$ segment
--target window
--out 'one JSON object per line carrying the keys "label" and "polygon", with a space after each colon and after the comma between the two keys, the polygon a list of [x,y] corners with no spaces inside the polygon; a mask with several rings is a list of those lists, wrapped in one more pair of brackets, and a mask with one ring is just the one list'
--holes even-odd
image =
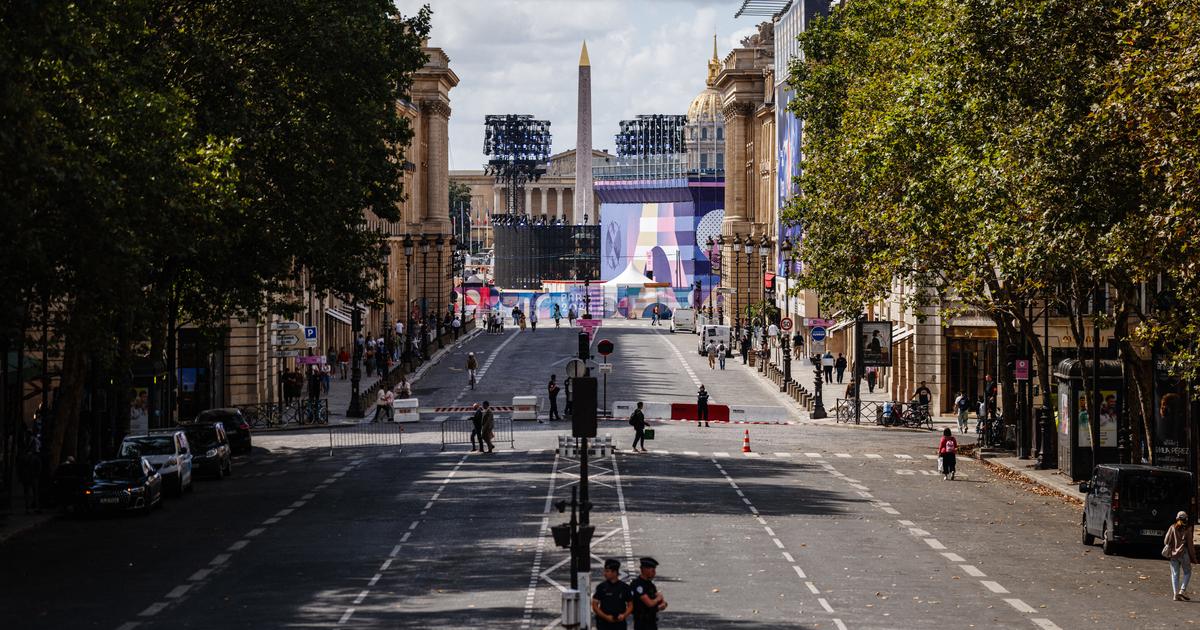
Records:
{"label": "window", "polygon": [[723,140],[723,127],[718,127],[716,130],[716,136],[717,140]]}
{"label": "window", "polygon": [[708,170],[708,154],[702,153],[700,156],[700,170]]}
{"label": "window", "polygon": [[716,153],[716,168],[719,170],[723,170],[723,153]]}
{"label": "window", "polygon": [[701,139],[703,140],[707,140],[708,138],[708,131],[707,127],[702,127],[701,130]]}

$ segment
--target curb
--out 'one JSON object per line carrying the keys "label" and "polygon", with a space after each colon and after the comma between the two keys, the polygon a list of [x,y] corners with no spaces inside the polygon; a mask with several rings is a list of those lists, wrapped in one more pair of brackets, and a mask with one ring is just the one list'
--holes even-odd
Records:
{"label": "curb", "polygon": [[0,545],[14,537],[58,518],[61,515],[56,512],[44,514],[39,518],[33,519],[23,525],[7,531],[0,531]]}
{"label": "curb", "polygon": [[810,419],[796,424],[803,424],[812,426],[831,427],[839,427],[853,429],[917,433],[926,435],[939,432],[938,426],[932,429],[924,429],[904,427],[890,427],[873,424],[833,423],[827,423]]}
{"label": "curb", "polygon": [[1066,493],[1062,490],[1046,483],[1020,470],[992,462],[989,457],[984,457],[978,449],[971,457],[995,473],[1005,473],[1017,477],[1021,482],[1036,486],[1068,502],[1080,507],[1084,504],[1081,498]]}

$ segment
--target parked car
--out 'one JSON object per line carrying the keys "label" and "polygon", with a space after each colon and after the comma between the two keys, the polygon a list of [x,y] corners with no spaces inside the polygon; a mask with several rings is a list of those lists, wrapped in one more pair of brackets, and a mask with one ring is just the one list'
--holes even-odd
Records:
{"label": "parked car", "polygon": [[231,462],[231,448],[222,422],[215,421],[211,422],[194,422],[181,426],[193,451],[193,470],[198,473],[208,475],[220,479],[232,473]]}
{"label": "parked car", "polygon": [[1195,514],[1192,474],[1186,471],[1152,466],[1128,464],[1103,464],[1095,467],[1091,481],[1081,483],[1079,489],[1086,494],[1082,519],[1082,543],[1089,546],[1099,537],[1105,554],[1113,554],[1118,544],[1160,544],[1176,513],[1182,510]]}
{"label": "parked car", "polygon": [[696,310],[689,308],[676,308],[671,315],[671,323],[670,328],[671,332],[681,331],[696,332]]}
{"label": "parked car", "polygon": [[230,444],[231,449],[234,454],[245,454],[250,452],[252,448],[251,428],[239,408],[216,408],[200,412],[192,423],[199,423],[219,421],[223,424]]}
{"label": "parked car", "polygon": [[160,504],[162,497],[162,477],[145,457],[102,461],[94,466],[92,470],[91,480],[82,485],[80,504],[89,511],[93,512],[137,510],[147,515],[153,507]]}
{"label": "parked car", "polygon": [[170,431],[128,436],[123,440],[118,457],[134,459],[144,457],[162,477],[166,488],[178,494],[193,489],[192,468],[192,455],[185,433],[179,429]]}

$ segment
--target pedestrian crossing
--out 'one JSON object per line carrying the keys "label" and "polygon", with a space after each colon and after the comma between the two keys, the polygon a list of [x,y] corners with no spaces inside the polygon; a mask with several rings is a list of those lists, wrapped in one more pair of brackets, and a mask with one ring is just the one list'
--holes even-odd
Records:
{"label": "pedestrian crossing", "polygon": [[[929,454],[915,455],[898,453],[886,455],[875,453],[784,452],[733,452],[721,451],[705,452],[690,450],[673,451],[666,449],[657,449],[635,453],[623,448],[616,448],[619,454],[629,454],[638,456],[679,455],[690,457],[719,458],[775,459],[786,460],[867,459],[883,460],[892,458],[903,461],[936,460],[938,456]],[[509,450],[497,449],[492,455],[511,455],[552,453],[553,449],[519,449]],[[418,452],[406,454],[411,457],[445,457],[461,455],[461,451],[446,451],[444,452]]]}

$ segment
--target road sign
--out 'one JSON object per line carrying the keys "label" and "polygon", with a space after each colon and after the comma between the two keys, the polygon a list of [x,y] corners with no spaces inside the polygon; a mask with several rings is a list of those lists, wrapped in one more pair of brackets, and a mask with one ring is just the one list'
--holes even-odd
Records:
{"label": "road sign", "polygon": [[818,342],[822,342],[825,340],[827,333],[826,327],[816,326],[810,329],[810,335],[813,341]]}
{"label": "road sign", "polygon": [[326,363],[326,357],[322,355],[314,355],[312,356],[301,356],[297,357],[297,365],[322,365]]}
{"label": "road sign", "polygon": [[274,332],[285,332],[299,336],[303,333],[304,326],[298,322],[292,321],[286,321],[284,322],[275,322],[270,325],[270,330]]}
{"label": "road sign", "polygon": [[566,374],[572,378],[579,378],[585,376],[587,372],[587,367],[583,360],[575,358],[571,360],[566,367]]}
{"label": "road sign", "polygon": [[278,350],[274,353],[276,357],[297,357],[301,354],[299,350]]}
{"label": "road sign", "polygon": [[793,322],[791,318],[786,317],[781,319],[780,324],[780,328],[785,332],[790,332],[793,326]]}
{"label": "road sign", "polygon": [[597,342],[597,351],[599,355],[606,356],[612,354],[614,350],[614,346],[613,342],[607,339],[603,339]]}
{"label": "road sign", "polygon": [[313,326],[306,326],[304,329],[304,338],[306,343],[306,347],[311,348],[317,347],[318,338],[317,337],[317,327]]}
{"label": "road sign", "polygon": [[297,346],[303,346],[301,339],[298,335],[290,334],[281,334],[272,338],[273,345],[290,348]]}
{"label": "road sign", "polygon": [[804,318],[804,325],[807,327],[822,327],[827,328],[834,325],[834,321],[830,319],[816,318]]}
{"label": "road sign", "polygon": [[599,366],[599,371],[602,373],[609,373],[613,372],[613,369],[615,364],[611,363],[604,363]]}
{"label": "road sign", "polygon": [[1030,373],[1030,361],[1027,359],[1017,359],[1015,362],[1015,378],[1018,380],[1028,380]]}

